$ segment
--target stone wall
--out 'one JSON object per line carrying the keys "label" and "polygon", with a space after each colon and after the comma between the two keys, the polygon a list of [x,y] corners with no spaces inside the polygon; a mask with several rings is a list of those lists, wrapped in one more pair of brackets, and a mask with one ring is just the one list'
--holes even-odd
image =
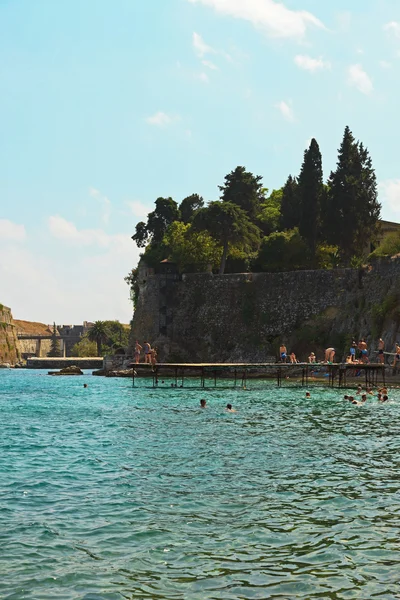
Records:
{"label": "stone wall", "polygon": [[18,341],[16,335],[16,329],[12,318],[11,309],[0,304],[0,363],[9,363],[14,366],[19,359]]}
{"label": "stone wall", "polygon": [[151,275],[140,281],[140,291],[131,334],[131,348],[137,338],[142,345],[145,340],[158,347],[160,361],[233,361],[267,361],[277,356],[281,341],[286,343],[289,351],[295,351],[303,360],[311,350],[321,354],[326,347],[331,345],[337,348],[340,358],[345,355],[352,338],[365,337],[374,347],[380,334],[384,337],[388,351],[392,351],[399,329],[400,259],[380,260],[363,270],[343,269],[324,271],[303,271],[273,274],[268,273],[223,275],[202,274],[184,275],[178,280],[168,279],[162,275]]}

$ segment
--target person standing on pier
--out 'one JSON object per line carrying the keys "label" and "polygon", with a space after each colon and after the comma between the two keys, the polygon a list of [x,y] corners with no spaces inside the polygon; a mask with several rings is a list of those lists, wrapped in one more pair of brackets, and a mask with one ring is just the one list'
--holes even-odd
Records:
{"label": "person standing on pier", "polygon": [[385,344],[382,338],[380,338],[378,344],[378,359],[381,364],[384,364],[384,354]]}
{"label": "person standing on pier", "polygon": [[395,356],[393,364],[393,367],[396,367],[397,363],[400,362],[400,346],[398,342],[396,342],[395,351]]}
{"label": "person standing on pier", "polygon": [[281,362],[282,362],[286,363],[287,359],[287,350],[286,346],[282,343],[280,347],[280,358]]}
{"label": "person standing on pier", "polygon": [[352,344],[350,348],[350,352],[351,362],[355,362],[356,358],[356,353],[357,345],[355,341],[353,340]]}
{"label": "person standing on pier", "polygon": [[140,356],[142,348],[142,347],[136,339],[135,348],[135,354],[134,352],[135,358],[135,363],[138,364],[139,364],[140,360]]}
{"label": "person standing on pier", "polygon": [[151,353],[152,351],[150,343],[146,342],[145,341],[144,347],[145,361],[143,361],[147,364],[151,364]]}

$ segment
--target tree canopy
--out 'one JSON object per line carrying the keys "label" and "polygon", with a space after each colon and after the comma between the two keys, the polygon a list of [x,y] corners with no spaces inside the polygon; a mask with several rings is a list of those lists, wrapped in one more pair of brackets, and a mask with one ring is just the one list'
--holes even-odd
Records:
{"label": "tree canopy", "polygon": [[[164,259],[174,261],[180,271],[212,269],[220,272],[250,269],[267,271],[309,268],[333,268],[362,261],[369,243],[374,241],[378,228],[380,214],[375,173],[369,153],[365,146],[355,138],[347,126],[338,153],[337,164],[328,181],[324,182],[321,152],[317,140],[313,138],[305,151],[298,176],[289,175],[283,187],[269,191],[260,175],[255,175],[242,166],[238,166],[225,176],[223,185],[219,186],[220,199],[206,203],[200,194],[194,192],[177,203],[172,197],[157,197],[154,210],[148,214],[147,220],[138,223],[133,238],[139,248],[144,248],[143,261],[157,270]],[[128,277],[127,282],[133,286],[132,277]]]}

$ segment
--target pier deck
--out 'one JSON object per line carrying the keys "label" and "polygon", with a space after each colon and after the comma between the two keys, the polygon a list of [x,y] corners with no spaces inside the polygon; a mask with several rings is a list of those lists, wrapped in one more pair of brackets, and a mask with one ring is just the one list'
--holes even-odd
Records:
{"label": "pier deck", "polygon": [[[385,386],[385,365],[378,363],[363,364],[333,363],[329,364],[323,363],[299,363],[295,364],[287,363],[158,363],[153,367],[149,364],[134,364],[130,365],[134,368],[133,377],[133,386],[137,385],[136,380],[139,376],[138,372],[142,369],[151,371],[153,380],[153,387],[158,387],[160,378],[171,376],[175,381],[174,387],[184,387],[185,377],[200,378],[200,388],[211,387],[217,387],[217,382],[219,378],[230,376],[233,381],[233,386],[246,387],[248,379],[253,377],[271,379],[276,379],[279,388],[289,375],[298,379],[302,386],[307,386],[312,382],[322,382],[315,378],[315,374],[326,374],[329,387],[346,387],[348,376],[365,374],[365,387],[373,387],[381,383]],[[206,385],[211,378],[213,382],[213,386]]]}

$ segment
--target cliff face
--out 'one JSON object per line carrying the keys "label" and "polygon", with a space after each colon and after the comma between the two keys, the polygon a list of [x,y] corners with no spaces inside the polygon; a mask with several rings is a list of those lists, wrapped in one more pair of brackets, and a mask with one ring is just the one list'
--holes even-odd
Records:
{"label": "cliff face", "polygon": [[10,309],[0,304],[0,363],[9,363],[13,366],[19,359],[19,352],[15,326],[13,322],[11,311]]}
{"label": "cliff face", "polygon": [[376,348],[378,338],[382,335],[390,352],[399,336],[400,312],[400,258],[378,262],[363,270],[302,271],[277,274],[244,274],[219,276],[207,274],[185,275],[181,280],[175,276],[153,275],[140,279],[140,292],[131,335],[131,347],[137,338],[141,343],[148,341],[158,347],[160,361],[252,361],[275,360],[282,341],[301,358],[305,359],[312,350],[321,358],[321,352],[328,346],[336,347],[339,358],[344,357],[353,338],[365,337],[372,348]]}

